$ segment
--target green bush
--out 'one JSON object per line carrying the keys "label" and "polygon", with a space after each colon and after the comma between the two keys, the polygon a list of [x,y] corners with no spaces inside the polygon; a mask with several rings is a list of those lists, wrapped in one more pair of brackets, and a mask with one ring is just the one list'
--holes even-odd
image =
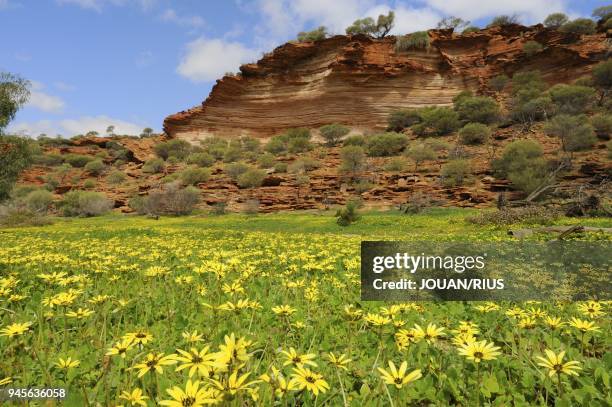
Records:
{"label": "green bush", "polygon": [[191,145],[186,141],[178,139],[173,139],[166,142],[160,143],[154,146],[154,150],[157,155],[163,159],[166,160],[171,157],[174,157],[179,160],[183,160],[190,154],[191,150]]}
{"label": "green bush", "polygon": [[496,176],[510,180],[515,188],[524,192],[530,193],[543,183],[547,176],[547,164],[543,156],[543,150],[540,144],[531,140],[518,140],[508,144],[505,148],[500,159],[494,160],[492,166]]}
{"label": "green bush", "polygon": [[360,194],[368,191],[375,187],[375,184],[367,180],[358,180],[357,182],[353,183],[353,187],[356,193]]}
{"label": "green bush", "polygon": [[400,52],[407,51],[413,49],[427,49],[430,43],[429,36],[427,31],[419,31],[407,35],[401,36],[397,36],[395,44],[395,51]]}
{"label": "green bush", "polygon": [[612,114],[608,113],[600,113],[595,115],[591,119],[591,123],[597,135],[602,136],[609,136],[612,132]]}
{"label": "green bush", "polygon": [[24,200],[26,204],[27,208],[33,212],[40,214],[46,214],[53,202],[53,194],[46,190],[43,189],[39,190],[32,191],[26,196]]}
{"label": "green bush", "polygon": [[547,16],[543,23],[546,27],[551,28],[558,28],[569,21],[569,19],[566,14],[558,12],[557,13],[553,13]]}
{"label": "green bush", "polygon": [[299,32],[297,38],[298,42],[304,42],[319,41],[325,39],[327,36],[327,28],[324,26],[320,26],[314,30],[303,32]]}
{"label": "green bush", "polygon": [[543,45],[536,41],[531,40],[526,42],[525,42],[523,46],[523,52],[529,57],[531,57],[542,51],[544,49]]}
{"label": "green bush", "polygon": [[594,9],[591,16],[599,18],[601,20],[607,20],[612,17],[612,6],[609,5],[605,6],[601,6]]}
{"label": "green bush", "polygon": [[224,158],[223,156],[223,161],[226,163],[230,163],[238,161],[243,158],[243,152],[240,146],[232,145],[230,145],[225,151]]}
{"label": "green bush", "polygon": [[208,181],[210,177],[211,173],[209,169],[205,168],[189,167],[180,172],[180,178],[181,182],[185,185],[194,185]]}
{"label": "green bush", "polygon": [[47,166],[55,166],[60,165],[63,161],[63,157],[59,154],[51,153],[46,154],[41,154],[32,156],[32,163],[35,164]]}
{"label": "green bush", "polygon": [[563,150],[569,152],[579,151],[591,148],[596,141],[596,137],[594,133],[593,128],[584,115],[578,116],[573,116],[565,114],[559,114],[550,120],[545,126],[545,130],[548,134],[556,136],[561,139]]}
{"label": "green bush", "polygon": [[344,227],[349,225],[359,220],[360,216],[358,212],[358,202],[352,200],[348,201],[344,208],[339,209],[336,213],[337,224]]}
{"label": "green bush", "polygon": [[408,141],[407,137],[400,133],[388,132],[386,133],[372,135],[367,138],[367,149],[368,155],[376,157],[399,155],[407,145]]}
{"label": "green bush", "polygon": [[96,184],[96,181],[92,179],[86,179],[83,183],[83,188],[89,190],[95,188]]}
{"label": "green bush", "polygon": [[340,152],[341,164],[339,168],[341,172],[352,173],[361,171],[364,167],[366,159],[365,155],[365,151],[362,146],[353,145],[349,145],[342,148]]}
{"label": "green bush", "polygon": [[464,29],[463,28],[462,34],[466,34],[478,32],[480,31],[480,28],[476,26],[469,26]]}
{"label": "green bush", "polygon": [[141,170],[145,173],[150,173],[154,174],[157,173],[161,173],[164,169],[165,165],[163,159],[159,158],[154,158],[156,159],[151,159],[146,161],[143,165]]}
{"label": "green bush", "polygon": [[522,123],[531,123],[535,121],[543,119],[545,117],[552,115],[556,108],[552,100],[549,96],[541,96],[523,101],[518,98],[514,98],[510,116],[514,121]]}
{"label": "green bush", "polygon": [[405,170],[407,166],[407,163],[405,159],[401,157],[394,157],[387,161],[383,167],[384,170],[390,172],[400,172]]}
{"label": "green bush", "polygon": [[93,160],[93,158],[89,156],[85,155],[73,154],[68,154],[64,156],[64,161],[69,164],[73,167],[78,168],[83,168],[88,163]]}
{"label": "green bush", "polygon": [[255,168],[251,168],[246,171],[240,175],[239,175],[237,179],[237,183],[240,188],[252,188],[261,186],[266,176],[266,172],[260,169]]}
{"label": "green bush", "polygon": [[467,160],[458,160],[452,160],[443,166],[441,170],[442,182],[444,186],[449,187],[453,187],[463,185],[466,179],[470,174],[471,170],[471,166]]}
{"label": "green bush", "polygon": [[501,92],[503,90],[510,80],[508,76],[504,74],[500,74],[490,79],[488,83],[489,87],[493,90],[497,92]]}
{"label": "green bush", "polygon": [[350,129],[347,127],[340,124],[328,124],[330,125],[325,125],[319,128],[320,133],[322,137],[326,140],[327,144],[331,146],[336,145],[345,135],[349,133]]}
{"label": "green bush", "polygon": [[432,134],[439,136],[449,134],[456,130],[459,126],[459,114],[452,109],[444,107],[428,107],[420,110],[420,114],[422,121],[423,128],[432,132]]}
{"label": "green bush", "polygon": [[476,122],[486,124],[494,123],[499,117],[499,108],[495,100],[489,97],[483,96],[469,96],[457,97],[454,101],[454,108],[461,119],[470,122]]}
{"label": "green bush", "polygon": [[274,166],[276,161],[274,155],[273,155],[269,153],[264,153],[259,156],[257,160],[258,166],[261,168],[270,168]]}
{"label": "green bush", "polygon": [[317,160],[312,157],[305,156],[300,159],[296,160],[289,165],[287,169],[289,173],[301,173],[311,171],[315,169],[320,167],[321,163]]}
{"label": "green bush", "polygon": [[24,198],[30,193],[39,189],[40,188],[36,185],[30,184],[25,184],[21,185],[16,185],[11,191],[10,197],[16,200],[20,200],[18,199]]}
{"label": "green bush", "polygon": [[590,87],[574,85],[558,84],[549,89],[548,92],[553,102],[557,106],[560,113],[577,114],[585,112],[595,100],[595,90]]}
{"label": "green bush", "polygon": [[300,153],[312,150],[313,146],[308,139],[304,138],[290,138],[287,143],[287,150],[291,153]]}
{"label": "green bush", "polygon": [[126,174],[119,170],[115,170],[110,173],[106,179],[109,184],[116,185],[123,183],[127,178]]}
{"label": "green bush", "polygon": [[81,191],[75,190],[65,194],[61,204],[62,211],[64,216],[85,216],[85,217],[101,215],[109,211],[114,204],[106,198],[104,194],[90,191]]}
{"label": "green bush", "polygon": [[599,63],[593,67],[592,74],[594,85],[605,90],[612,89],[612,59],[608,59],[605,61]]}
{"label": "green bush", "polygon": [[366,140],[364,136],[362,135],[354,135],[348,137],[343,141],[343,145],[346,146],[352,145],[357,146],[365,146],[366,144]]}
{"label": "green bush", "polygon": [[570,33],[580,35],[591,34],[595,33],[596,29],[596,25],[594,21],[590,19],[586,18],[578,18],[562,25],[559,30],[566,33]]}
{"label": "green bush", "polygon": [[520,23],[517,15],[500,15],[495,17],[494,17],[492,21],[487,26],[488,28],[498,26],[502,26],[514,24],[518,24]]}
{"label": "green bush", "polygon": [[93,175],[99,175],[104,171],[106,167],[102,161],[98,159],[97,159],[87,163],[84,168],[86,171]]}
{"label": "green bush", "polygon": [[231,178],[235,181],[237,180],[239,176],[251,168],[250,167],[249,165],[243,162],[238,162],[236,163],[231,163],[227,165],[224,166],[224,172]]}
{"label": "green bush", "polygon": [[253,137],[248,136],[244,136],[239,139],[239,144],[242,150],[246,152],[259,152],[261,148],[261,144],[260,140]]}
{"label": "green bush", "polygon": [[157,215],[173,215],[178,216],[190,214],[195,208],[200,199],[200,192],[197,188],[190,186],[183,188],[176,182],[172,182],[157,190],[150,191],[146,197],[136,196],[130,200],[129,205],[140,214]]}
{"label": "green bush", "polygon": [[201,167],[209,167],[214,164],[215,160],[209,153],[203,152],[199,152],[197,153],[193,153],[187,156],[186,160],[187,164],[194,165]]}
{"label": "green bush", "polygon": [[392,131],[398,132],[420,122],[421,120],[419,113],[415,110],[396,110],[391,113],[388,118],[388,123],[387,130]]}
{"label": "green bush", "polygon": [[271,138],[264,147],[264,150],[274,155],[278,155],[287,151],[286,145],[281,136],[276,136],[272,138]]}
{"label": "green bush", "polygon": [[406,150],[405,155],[413,161],[415,165],[414,171],[417,171],[419,164],[425,161],[429,161],[437,159],[437,155],[433,149],[424,143],[415,143]]}
{"label": "green bush", "polygon": [[528,90],[535,91],[537,97],[541,91],[546,89],[547,85],[542,78],[540,73],[537,71],[524,71],[522,72],[518,72],[514,74],[511,81],[512,83],[512,91],[514,95],[523,90]]}
{"label": "green bush", "polygon": [[471,145],[485,144],[488,140],[490,136],[491,132],[490,128],[484,124],[478,123],[467,123],[459,132],[459,136],[462,144]]}
{"label": "green bush", "polygon": [[287,172],[288,167],[287,163],[283,162],[279,162],[274,165],[274,172],[277,173],[283,173]]}

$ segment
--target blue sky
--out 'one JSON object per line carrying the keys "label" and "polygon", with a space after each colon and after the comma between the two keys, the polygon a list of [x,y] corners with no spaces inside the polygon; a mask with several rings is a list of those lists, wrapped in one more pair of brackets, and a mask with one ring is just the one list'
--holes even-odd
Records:
{"label": "blue sky", "polygon": [[8,130],[35,136],[40,134],[72,136],[92,129],[102,132],[112,123],[118,133],[138,134],[144,126],[160,130],[164,116],[198,104],[205,99],[216,80],[228,71],[237,71],[240,64],[257,60],[263,53],[295,37],[298,31],[325,25],[338,34],[355,19],[369,15],[374,16],[392,9],[396,11],[396,27],[392,33],[405,33],[434,27],[441,17],[448,15],[459,16],[483,27],[494,15],[517,13],[525,23],[536,23],[552,12],[563,11],[572,17],[589,16],[594,8],[609,4],[605,1],[533,0],[482,1],[470,0],[416,0],[412,1],[372,0],[238,0],[212,1],[200,0],[0,0],[0,70],[16,73],[32,81],[32,100],[19,114]]}

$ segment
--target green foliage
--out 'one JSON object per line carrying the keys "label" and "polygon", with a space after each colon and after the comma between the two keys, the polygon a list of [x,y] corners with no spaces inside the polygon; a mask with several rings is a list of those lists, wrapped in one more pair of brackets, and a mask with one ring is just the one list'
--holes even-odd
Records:
{"label": "green foliage", "polygon": [[590,19],[586,18],[578,18],[562,25],[559,30],[566,33],[570,33],[580,35],[593,34],[596,30],[596,25],[594,21]]}
{"label": "green foliage", "polygon": [[531,40],[526,42],[525,42],[523,46],[523,52],[529,57],[531,57],[542,51],[544,49],[543,45],[536,41]]}
{"label": "green foliage", "polygon": [[593,81],[594,85],[605,90],[612,88],[612,59],[608,59],[605,61],[599,63],[593,67],[592,73]]}
{"label": "green foliage", "polygon": [[367,151],[369,156],[377,157],[398,155],[402,152],[408,143],[408,139],[404,134],[392,132],[387,132],[385,133],[372,135],[367,138]]}
{"label": "green foliage", "polygon": [[[154,131],[153,129],[149,127],[145,127],[142,131],[140,135],[141,138],[151,137],[153,135]],[[114,131],[114,127],[115,126],[108,126],[113,128],[111,131],[112,132]]]}
{"label": "green foliage", "polygon": [[339,168],[341,172],[350,173],[352,174],[363,170],[366,160],[365,151],[363,147],[355,145],[349,145],[342,148],[340,152],[341,164]]}
{"label": "green foliage", "polygon": [[352,25],[346,28],[346,34],[351,35],[362,34],[376,37],[377,38],[382,38],[386,36],[392,28],[394,24],[394,19],[395,15],[393,11],[389,11],[388,15],[379,15],[376,23],[373,18],[369,17],[355,20]]}
{"label": "green foliage", "polygon": [[0,134],[0,203],[8,198],[12,188],[22,171],[30,165],[31,161],[31,150],[28,140],[20,137],[10,136],[5,136]]}
{"label": "green foliage", "polygon": [[462,34],[466,34],[478,32],[480,31],[480,28],[472,25],[465,28],[462,32]]}
{"label": "green foliage", "polygon": [[143,164],[142,169],[143,173],[153,173],[153,174],[162,172],[163,171],[165,166],[162,158],[156,158],[148,160]]}
{"label": "green foliage", "polygon": [[273,155],[269,153],[264,153],[259,156],[257,160],[257,164],[258,164],[260,168],[270,168],[274,166],[276,162],[274,155]]}
{"label": "green foliage", "polygon": [[53,202],[53,194],[47,190],[41,189],[32,191],[26,196],[24,200],[27,208],[33,212],[40,214],[46,214]]}
{"label": "green foliage", "polygon": [[498,118],[500,113],[499,108],[495,100],[492,98],[484,96],[479,96],[463,95],[465,96],[454,98],[454,109],[459,115],[460,119],[470,122],[476,122],[486,124],[494,123]]}
{"label": "green foliage", "polygon": [[360,219],[360,216],[358,212],[358,201],[351,200],[346,203],[345,207],[341,208],[336,212],[337,224],[344,227],[348,226]]}
{"label": "green foliage", "polygon": [[0,72],[0,136],[3,130],[15,116],[18,110],[28,101],[30,94],[30,82],[16,75],[5,72]]}
{"label": "green foliage", "polygon": [[246,171],[240,175],[239,175],[237,179],[237,183],[240,188],[252,188],[261,186],[266,176],[266,172],[260,169],[256,168],[251,168]]}
{"label": "green foliage", "polygon": [[127,176],[123,172],[119,170],[115,170],[110,173],[106,179],[106,180],[109,184],[116,185],[123,183],[127,178]]}
{"label": "green foliage", "polygon": [[187,141],[178,139],[173,139],[166,142],[159,143],[154,146],[154,150],[157,155],[163,159],[166,160],[171,157],[181,160],[185,159],[191,151],[191,145]]}
{"label": "green foliage", "polygon": [[231,144],[230,144],[225,151],[223,158],[224,163],[230,163],[238,161],[243,158],[243,153],[242,149],[239,145]]}
{"label": "green foliage", "polygon": [[289,153],[300,153],[312,150],[313,146],[308,139],[304,138],[293,138],[288,141],[287,145],[287,149]]}
{"label": "green foliage", "polygon": [[96,181],[93,179],[86,179],[83,183],[83,188],[89,190],[95,188],[96,184]]}
{"label": "green foliage", "polygon": [[15,185],[11,192],[10,197],[11,199],[16,200],[21,200],[21,199],[26,197],[30,192],[38,190],[40,188],[36,185],[32,184],[23,184],[19,185]]}
{"label": "green foliage", "polygon": [[64,215],[69,217],[80,216],[88,217],[101,215],[109,211],[112,207],[112,202],[107,199],[104,194],[90,191],[83,191],[75,190],[65,194],[61,203],[61,207]]}
{"label": "green foliage", "polygon": [[579,151],[589,149],[597,141],[594,133],[593,128],[584,115],[578,116],[573,116],[565,114],[559,114],[546,123],[545,130],[548,134],[556,136],[560,138],[562,143],[562,147],[564,151],[569,152]]}
{"label": "green foliage", "polygon": [[600,113],[595,115],[591,119],[591,123],[597,135],[602,136],[609,136],[612,132],[612,114],[608,113]]}
{"label": "green foliage", "polygon": [[84,169],[88,172],[93,175],[99,175],[104,171],[106,167],[102,160],[96,159],[95,160],[89,161],[84,167]]}
{"label": "green foliage", "polygon": [[455,159],[457,160],[452,160],[442,166],[441,172],[442,182],[444,186],[448,187],[452,187],[459,186],[463,185],[469,175],[471,171],[471,167],[468,161],[460,159]]}
{"label": "green foliage", "polygon": [[63,157],[59,154],[52,153],[43,154],[33,155],[31,158],[32,164],[42,165],[47,166],[55,166],[60,165],[63,161]]}
{"label": "green foliage", "polygon": [[375,187],[375,184],[367,180],[359,180],[351,185],[353,186],[353,187],[356,193],[359,194],[366,192],[370,190]]}
{"label": "green foliage", "polygon": [[185,185],[194,185],[205,182],[210,178],[211,172],[208,168],[189,167],[180,172],[180,178],[181,182]]}
{"label": "green foliage", "polygon": [[555,107],[550,96],[543,93],[547,86],[538,71],[523,71],[515,74],[512,79],[512,93],[511,110],[510,114],[513,120],[522,123],[530,123],[550,115],[554,112]]}
{"label": "green foliage", "polygon": [[409,110],[398,110],[391,112],[388,118],[388,123],[387,130],[397,132],[402,131],[402,130],[420,122],[421,118],[418,111],[413,109]]}
{"label": "green foliage", "polygon": [[515,188],[524,192],[530,193],[543,183],[547,175],[547,165],[543,155],[543,150],[540,144],[531,140],[517,140],[507,145],[504,150],[501,157],[493,162],[492,166],[496,176],[510,180]]}
{"label": "green foliage", "polygon": [[485,144],[490,137],[491,131],[489,127],[483,124],[479,123],[467,123],[459,132],[459,136],[462,144],[471,145]]}
{"label": "green foliage", "polygon": [[312,157],[306,156],[294,161],[288,167],[288,172],[293,173],[302,173],[310,171],[320,167],[320,162]]}
{"label": "green foliage", "polygon": [[72,167],[77,168],[81,168],[85,167],[88,163],[94,160],[95,159],[90,156],[86,155],[74,154],[69,154],[64,156],[64,161],[70,165]]}
{"label": "green foliage", "polygon": [[430,41],[429,39],[429,35],[427,31],[419,31],[407,35],[401,36],[397,36],[396,41],[394,47],[396,52],[402,52],[407,51],[413,49],[428,49]]}
{"label": "green foliage", "polygon": [[176,182],[172,182],[157,190],[150,191],[146,197],[136,196],[130,200],[129,205],[140,214],[145,214],[158,216],[161,215],[173,215],[178,216],[191,214],[200,200],[200,192],[197,188],[190,186],[182,188],[180,184]]}
{"label": "green foliage", "polygon": [[247,171],[250,167],[249,165],[243,162],[236,162],[238,163],[233,163],[225,165],[224,168],[224,172],[231,178],[235,181],[237,180],[240,175]]}
{"label": "green foliage", "polygon": [[494,17],[492,21],[486,26],[489,27],[502,26],[516,24],[521,24],[517,15],[500,15],[495,17]]}
{"label": "green foliage", "polygon": [[284,162],[277,162],[274,166],[274,172],[277,173],[283,173],[287,172],[288,165]]}
{"label": "green foliage", "polygon": [[345,146],[353,145],[358,146],[365,146],[366,144],[366,140],[364,136],[362,135],[353,135],[344,139],[343,144]]}
{"label": "green foliage", "polygon": [[595,90],[590,87],[576,85],[558,84],[549,89],[548,92],[553,102],[557,106],[559,113],[576,114],[585,112],[595,100]]}
{"label": "green foliage", "polygon": [[193,153],[187,156],[186,160],[187,164],[194,165],[201,167],[209,167],[214,164],[215,160],[213,156],[208,153],[204,152],[199,152],[197,153]]}
{"label": "green foliage", "polygon": [[593,10],[592,15],[594,17],[596,17],[602,20],[607,20],[612,17],[612,6],[607,5],[609,6],[602,6],[597,8]]}
{"label": "green foliage", "polygon": [[557,12],[558,13],[553,13],[547,16],[543,23],[546,27],[551,28],[558,28],[569,21],[569,19],[567,15],[563,13]]}
{"label": "green foliage", "polygon": [[501,92],[503,90],[510,80],[508,76],[504,74],[500,74],[490,79],[488,83],[489,87],[493,90],[497,92]]}
{"label": "green foliage", "polygon": [[406,150],[405,155],[413,161],[415,165],[414,170],[417,171],[418,165],[425,161],[429,161],[437,159],[437,155],[435,151],[431,147],[424,143],[414,143]]}
{"label": "green foliage", "polygon": [[239,144],[243,151],[248,152],[259,152],[261,148],[261,144],[260,140],[253,137],[248,136],[244,136],[239,139]]}
{"label": "green foliage", "polygon": [[345,135],[349,133],[350,129],[344,125],[338,124],[330,124],[320,127],[319,130],[321,135],[326,141],[328,145],[333,146],[337,144]]}
{"label": "green foliage", "polygon": [[287,149],[284,141],[282,137],[280,136],[276,136],[272,138],[268,141],[268,143],[264,146],[264,150],[274,155],[278,155],[282,153],[286,152]]}
{"label": "green foliage", "polygon": [[454,16],[445,17],[437,23],[437,29],[451,29],[458,31],[464,28],[469,26],[470,22]]}
{"label": "green foliage", "polygon": [[515,208],[506,208],[496,211],[481,211],[476,216],[470,217],[467,220],[472,223],[479,225],[486,225],[505,226],[519,223],[533,225],[550,225],[561,216],[559,211],[538,205]]}
{"label": "green foliage", "polygon": [[298,33],[297,40],[300,42],[321,41],[327,37],[327,28],[324,26],[320,26],[315,29],[310,31],[302,32]]}
{"label": "green foliage", "polygon": [[453,110],[453,109],[445,107],[428,107],[419,110],[422,120],[422,124],[425,134],[430,133],[439,136],[449,134],[456,130],[460,125],[458,113]]}
{"label": "green foliage", "polygon": [[407,161],[402,157],[393,157],[388,161],[384,164],[383,168],[385,171],[392,172],[399,172],[404,171],[407,167]]}

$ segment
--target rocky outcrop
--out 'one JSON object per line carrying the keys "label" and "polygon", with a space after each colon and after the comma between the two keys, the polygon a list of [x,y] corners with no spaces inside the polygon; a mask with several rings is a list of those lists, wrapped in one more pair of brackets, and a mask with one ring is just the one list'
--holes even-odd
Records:
{"label": "rocky outcrop", "polygon": [[[217,81],[209,96],[200,106],[168,116],[164,122],[164,130],[168,135],[193,141],[213,135],[230,137],[245,135],[266,138],[292,127],[316,127],[334,122],[350,125],[356,132],[383,129],[388,115],[394,109],[451,104],[455,94],[467,89],[487,92],[487,79],[502,73],[510,75],[519,70],[539,70],[549,83],[567,82],[588,73],[593,64],[604,58],[608,47],[604,34],[587,35],[580,38],[538,25],[530,27],[510,25],[458,36],[450,30],[433,30],[429,32],[431,46],[426,50],[394,51],[395,38],[374,39],[364,36],[335,36],[318,42],[288,43],[277,48],[256,63],[243,65],[238,75],[225,77]],[[544,50],[529,57],[522,51],[523,43],[534,40],[544,45]]]}

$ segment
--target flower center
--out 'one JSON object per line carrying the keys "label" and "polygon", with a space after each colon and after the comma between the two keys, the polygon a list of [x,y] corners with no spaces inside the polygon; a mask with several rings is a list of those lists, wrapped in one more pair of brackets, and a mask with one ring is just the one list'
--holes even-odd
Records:
{"label": "flower center", "polygon": [[401,384],[402,382],[402,378],[398,377],[397,376],[394,380],[395,384]]}
{"label": "flower center", "polygon": [[474,355],[475,358],[480,359],[483,357],[483,353],[481,352],[475,352]]}
{"label": "flower center", "polygon": [[310,383],[315,383],[315,378],[312,376],[307,376],[306,375],[305,380]]}
{"label": "flower center", "polygon": [[191,406],[195,404],[195,398],[193,397],[188,396],[182,400],[182,406]]}

